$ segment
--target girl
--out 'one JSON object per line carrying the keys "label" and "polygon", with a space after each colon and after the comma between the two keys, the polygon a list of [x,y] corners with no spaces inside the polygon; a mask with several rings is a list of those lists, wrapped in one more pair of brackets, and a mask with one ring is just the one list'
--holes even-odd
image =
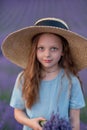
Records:
{"label": "girl", "polygon": [[[14,109],[14,115],[16,120],[20,123],[24,125],[23,130],[42,130],[41,126],[39,125],[39,121],[42,120],[48,120],[53,112],[57,113],[58,111],[59,113],[61,118],[71,119],[72,127],[73,125],[73,130],[80,130],[80,109],[85,106],[85,104],[82,92],[81,85],[79,78],[77,74],[78,71],[86,67],[87,67],[87,59],[86,61],[87,53],[87,40],[84,38],[70,31],[66,23],[63,21],[59,19],[50,18],[47,18],[37,21],[35,25],[27,28],[23,28],[23,29],[13,33],[8,36],[3,43],[2,48],[3,53],[9,60],[25,69],[18,75],[14,88],[10,104]],[[82,55],[80,51],[84,51]],[[81,60],[81,56],[83,56],[82,58]]]}

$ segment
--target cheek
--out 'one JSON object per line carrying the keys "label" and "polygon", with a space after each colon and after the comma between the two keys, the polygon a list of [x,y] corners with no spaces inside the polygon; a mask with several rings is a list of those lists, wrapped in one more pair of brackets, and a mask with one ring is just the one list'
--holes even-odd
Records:
{"label": "cheek", "polygon": [[37,59],[40,59],[41,57],[41,55],[38,51],[37,53]]}
{"label": "cheek", "polygon": [[58,59],[64,54],[60,52],[59,52],[55,54],[54,57],[54,58]]}
{"label": "cheek", "polygon": [[54,55],[54,57],[55,61],[59,61],[61,59],[62,55],[63,54],[58,54],[60,53]]}

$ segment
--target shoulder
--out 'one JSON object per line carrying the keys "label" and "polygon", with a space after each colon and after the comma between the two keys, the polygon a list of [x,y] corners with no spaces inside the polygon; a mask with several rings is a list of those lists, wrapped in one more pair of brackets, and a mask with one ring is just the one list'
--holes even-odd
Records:
{"label": "shoulder", "polygon": [[65,80],[64,81],[68,83],[71,87],[72,89],[75,88],[82,88],[82,86],[79,78],[75,75],[71,73],[68,74],[68,76],[64,70],[63,76],[64,74],[64,78]]}
{"label": "shoulder", "polygon": [[75,109],[84,107],[85,105],[84,97],[82,89],[82,86],[78,78],[79,77],[73,76],[71,76],[72,82],[72,84],[70,96],[70,108],[75,108]]}
{"label": "shoulder", "polygon": [[71,77],[72,87],[71,88],[72,92],[76,93],[77,91],[77,94],[81,92],[82,90],[82,86],[80,81],[77,76],[72,75]]}
{"label": "shoulder", "polygon": [[18,73],[17,78],[21,78],[19,77],[23,76],[24,71],[22,71]]}
{"label": "shoulder", "polygon": [[19,72],[19,74],[17,76],[16,80],[16,84],[23,84],[24,80],[24,71],[23,71]]}
{"label": "shoulder", "polygon": [[77,76],[73,75],[71,75],[72,84],[74,85],[78,85],[76,84],[81,85],[80,82],[79,78]]}
{"label": "shoulder", "polygon": [[78,77],[73,74],[69,72],[70,73],[66,73],[64,69],[63,69],[62,73],[63,71],[62,77],[63,77],[67,80],[71,80],[71,82],[75,84],[76,83],[80,83],[80,81]]}

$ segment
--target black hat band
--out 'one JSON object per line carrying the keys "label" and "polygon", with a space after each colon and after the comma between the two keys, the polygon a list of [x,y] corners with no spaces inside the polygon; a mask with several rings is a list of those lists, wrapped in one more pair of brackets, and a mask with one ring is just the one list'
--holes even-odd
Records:
{"label": "black hat band", "polygon": [[43,21],[39,21],[37,24],[36,22],[36,26],[51,26],[60,28],[68,30],[68,27],[67,27],[62,23],[60,21],[48,20],[44,20]]}

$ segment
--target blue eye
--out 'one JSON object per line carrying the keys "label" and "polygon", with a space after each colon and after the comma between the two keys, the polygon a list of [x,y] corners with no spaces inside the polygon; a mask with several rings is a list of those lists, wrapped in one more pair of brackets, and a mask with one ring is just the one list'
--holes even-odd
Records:
{"label": "blue eye", "polygon": [[51,51],[55,51],[59,49],[55,47],[53,47],[52,46]]}
{"label": "blue eye", "polygon": [[37,50],[43,51],[44,49],[44,47],[37,47]]}

